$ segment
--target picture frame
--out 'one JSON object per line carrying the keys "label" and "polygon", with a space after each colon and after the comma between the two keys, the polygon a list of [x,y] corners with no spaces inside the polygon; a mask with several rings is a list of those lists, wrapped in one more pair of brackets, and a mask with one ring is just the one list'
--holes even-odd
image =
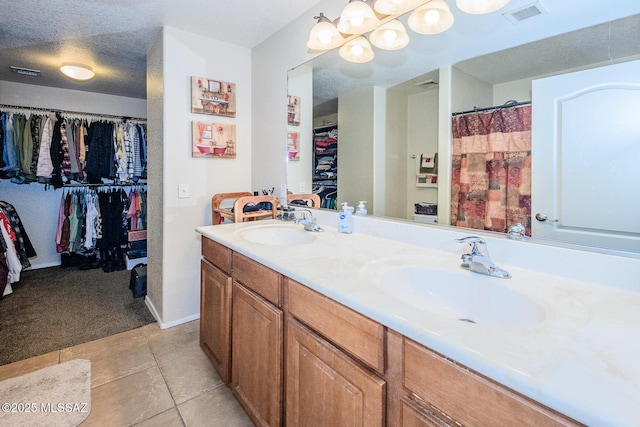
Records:
{"label": "picture frame", "polygon": [[236,87],[235,83],[228,82],[196,76],[191,76],[191,112],[194,113],[236,118]]}
{"label": "picture frame", "polygon": [[288,132],[287,137],[287,149],[288,155],[287,157],[289,161],[300,161],[299,136],[299,132]]}
{"label": "picture frame", "polygon": [[215,158],[228,158],[232,159],[236,158],[236,124],[213,123],[200,121],[192,121],[192,157]]}
{"label": "picture frame", "polygon": [[300,111],[301,113],[300,104],[301,101],[299,96],[288,95],[288,125],[293,126],[300,126]]}

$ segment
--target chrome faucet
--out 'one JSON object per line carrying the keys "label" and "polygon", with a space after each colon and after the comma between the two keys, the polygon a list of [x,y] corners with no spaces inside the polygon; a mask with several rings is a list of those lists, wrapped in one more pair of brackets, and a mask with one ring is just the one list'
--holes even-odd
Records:
{"label": "chrome faucet", "polygon": [[[501,278],[510,278],[511,274],[497,266],[490,258],[488,248],[485,240],[476,236],[469,236],[455,240],[461,243],[471,242],[471,252],[463,254],[461,257],[462,261],[461,267],[469,270],[475,272]],[[482,246],[483,250],[479,250],[479,245]]]}
{"label": "chrome faucet", "polygon": [[[306,208],[301,210],[296,210],[294,213],[295,219],[295,223],[304,225],[304,230],[309,231],[316,232],[320,232],[325,231],[321,227],[316,224],[316,220],[313,216],[312,212]],[[301,214],[301,219],[297,214]]]}

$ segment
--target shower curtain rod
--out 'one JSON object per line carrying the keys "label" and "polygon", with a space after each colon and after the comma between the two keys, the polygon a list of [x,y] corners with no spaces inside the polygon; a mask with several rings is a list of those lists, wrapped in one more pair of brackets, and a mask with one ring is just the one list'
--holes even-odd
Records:
{"label": "shower curtain rod", "polygon": [[73,111],[48,108],[43,108],[20,106],[14,105],[0,104],[0,110],[23,110],[31,112],[55,113],[59,113],[63,115],[74,116],[79,116],[80,118],[89,117],[101,119],[110,119],[127,120],[146,123],[147,119],[143,118],[137,118],[125,116],[120,116],[104,114]]}
{"label": "shower curtain rod", "polygon": [[530,105],[531,101],[518,102],[511,100],[513,101],[507,101],[504,105],[480,108],[474,107],[474,109],[460,112],[452,113],[453,117],[460,115],[475,113],[494,110],[498,110],[511,107],[515,107],[525,105]]}

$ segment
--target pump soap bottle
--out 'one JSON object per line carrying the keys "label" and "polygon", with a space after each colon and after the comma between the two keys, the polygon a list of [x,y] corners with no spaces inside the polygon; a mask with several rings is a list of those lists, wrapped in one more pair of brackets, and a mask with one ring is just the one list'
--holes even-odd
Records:
{"label": "pump soap bottle", "polygon": [[339,213],[339,220],[338,231],[342,233],[352,233],[354,228],[352,214],[354,209],[352,206],[348,206],[348,202],[341,203],[342,207],[341,211]]}
{"label": "pump soap bottle", "polygon": [[362,216],[366,216],[367,214],[367,210],[365,207],[366,201],[359,201],[359,206],[358,204],[357,208],[355,212],[355,215]]}

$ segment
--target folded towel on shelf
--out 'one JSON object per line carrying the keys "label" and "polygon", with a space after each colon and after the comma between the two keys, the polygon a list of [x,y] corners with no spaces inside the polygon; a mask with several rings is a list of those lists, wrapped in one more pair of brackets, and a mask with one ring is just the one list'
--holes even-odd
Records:
{"label": "folded towel on shelf", "polygon": [[438,153],[423,153],[420,157],[419,173],[426,173],[437,174],[437,159]]}

